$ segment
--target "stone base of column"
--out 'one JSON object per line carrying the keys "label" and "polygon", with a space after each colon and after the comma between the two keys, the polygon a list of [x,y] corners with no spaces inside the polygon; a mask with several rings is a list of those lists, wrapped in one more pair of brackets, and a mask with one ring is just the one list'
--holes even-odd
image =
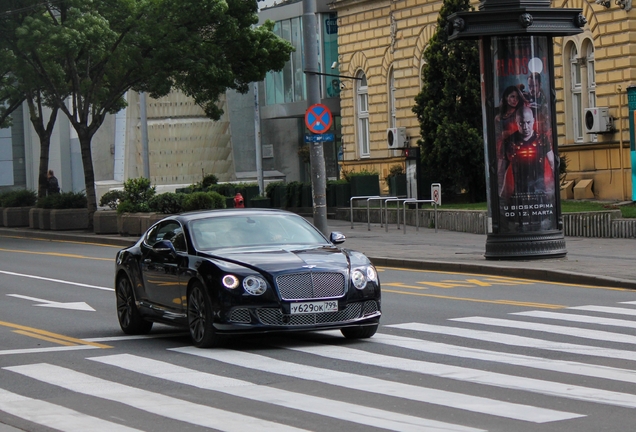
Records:
{"label": "stone base of column", "polygon": [[486,242],[486,247],[485,258],[496,260],[533,259],[558,258],[564,257],[567,253],[563,231],[556,231],[544,231],[536,233],[512,234],[488,234]]}

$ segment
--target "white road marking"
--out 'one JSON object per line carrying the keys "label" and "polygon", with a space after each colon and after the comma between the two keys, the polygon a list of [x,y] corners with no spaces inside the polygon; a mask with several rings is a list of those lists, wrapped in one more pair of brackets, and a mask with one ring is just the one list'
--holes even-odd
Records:
{"label": "white road marking", "polygon": [[[362,375],[358,375],[282,361],[254,354],[230,350],[199,350],[191,347],[171,349],[171,350],[261,371],[273,373],[368,392],[454,408],[518,420],[537,423],[542,423],[582,417],[582,415],[552,410],[469,395],[388,381]],[[401,358],[393,358],[395,362],[402,362]]]}
{"label": "white road marking", "polygon": [[305,347],[290,347],[289,349],[328,358],[405,371],[461,381],[530,392],[552,396],[623,407],[636,408],[636,395],[555,382],[474,369],[437,363],[429,362],[376,354],[369,352],[342,347],[326,345]]}
{"label": "white road marking", "polygon": [[95,311],[95,309],[91,307],[85,302],[58,302],[42,299],[27,296],[16,294],[7,294],[7,296],[28,300],[38,303],[43,303],[34,305],[34,306],[45,307],[58,308],[71,310],[90,311]]}
{"label": "white road marking", "polygon": [[[150,359],[132,355],[116,355],[90,358],[90,360],[119,367],[150,376],[200,388],[267,403],[375,427],[404,431],[439,431],[476,432],[477,429],[459,426],[450,424],[363,406],[335,400],[331,400],[323,398],[255,384],[245,381],[202,372]],[[210,353],[217,350],[198,350]]]}
{"label": "white road marking", "polygon": [[575,310],[590,311],[595,312],[599,312],[611,314],[615,314],[632,316],[636,316],[636,309],[632,308],[625,308],[602,306],[586,305],[584,306],[569,307],[566,309]]}
{"label": "white road marking", "polygon": [[105,431],[114,432],[133,432],[138,430],[98,418],[83,414],[77,411],[69,409],[63,406],[57,405],[44,401],[26,397],[0,389],[0,410],[9,414],[46,427],[66,432],[101,432]]}
{"label": "white road marking", "polygon": [[487,331],[467,329],[418,323],[406,323],[404,324],[388,325],[387,327],[406,329],[415,331],[456,336],[470,339],[511,346],[517,346],[542,349],[551,351],[564,352],[588,356],[594,356],[615,359],[619,359],[636,361],[636,352],[629,351],[561,342],[556,342],[527,337]]}
{"label": "white road marking", "polygon": [[0,355],[30,354],[39,353],[55,352],[66,351],[85,350],[90,349],[101,349],[95,346],[85,345],[78,345],[76,346],[61,346],[41,348],[17,349],[4,350],[0,350]]}
{"label": "white road marking", "polygon": [[24,274],[17,273],[5,271],[0,270],[0,274],[4,274],[19,277],[29,278],[33,279],[42,280],[59,283],[67,285],[71,285],[84,287],[88,288],[95,289],[110,291],[114,291],[114,288],[105,287],[86,284],[69,281],[50,278]]}
{"label": "white road marking", "polygon": [[[531,317],[566,321],[571,322],[576,322],[629,328],[636,328],[636,322],[627,320],[574,314],[558,313],[539,311],[528,311],[524,312],[514,313],[511,315],[529,316]],[[580,329],[577,331],[573,331],[573,336],[582,337],[587,337],[583,334],[588,334],[593,339],[600,339],[605,332],[596,333],[594,330]],[[624,338],[624,343],[636,344],[636,337],[631,336],[631,337]],[[614,341],[623,342],[622,338],[617,336]],[[596,334],[601,337],[592,336]]]}
{"label": "white road marking", "polygon": [[112,401],[126,405],[161,416],[217,430],[240,432],[248,430],[269,431],[274,432],[285,431],[294,432],[302,430],[266,420],[222,410],[211,407],[190,402],[90,376],[73,370],[49,364],[42,363],[27,365],[2,368],[37,380],[64,388],[79,393]]}

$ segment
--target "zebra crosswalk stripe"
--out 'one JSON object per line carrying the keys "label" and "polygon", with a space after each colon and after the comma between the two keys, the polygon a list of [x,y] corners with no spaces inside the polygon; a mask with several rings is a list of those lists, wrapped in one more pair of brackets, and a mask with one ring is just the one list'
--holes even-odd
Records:
{"label": "zebra crosswalk stripe", "polygon": [[636,309],[625,308],[613,307],[602,306],[588,305],[583,306],[579,306],[566,308],[569,310],[579,310],[584,311],[599,312],[611,314],[625,315],[632,316],[636,316]]}
{"label": "zebra crosswalk stripe", "polygon": [[[383,410],[352,404],[255,384],[245,381],[202,372],[147,358],[126,354],[108,356],[94,357],[90,360],[118,367],[154,377],[213,391],[290,408],[375,427],[404,431],[420,431],[477,432],[478,429],[445,423]],[[193,348],[205,357],[218,351],[216,350],[202,350]],[[259,360],[259,370],[265,370],[269,359]],[[243,353],[238,351],[218,350],[233,355],[238,359]],[[174,351],[190,353],[186,349]],[[289,362],[287,367],[294,367]]]}
{"label": "zebra crosswalk stripe", "polygon": [[[557,320],[572,322],[584,323],[627,328],[636,328],[636,322],[627,320],[592,316],[575,314],[559,313],[552,313],[541,311],[525,311],[511,314],[513,315],[526,316],[538,318]],[[607,336],[607,332],[591,331],[587,329],[574,329],[572,330],[566,330],[570,333],[564,333],[572,336],[585,337],[580,334],[588,334],[588,338],[604,340],[603,338]],[[610,340],[623,343],[636,344],[636,337],[628,335],[614,335]]]}
{"label": "zebra crosswalk stripe", "polygon": [[285,431],[294,432],[303,430],[278,423],[197,404],[102,379],[55,365],[42,363],[7,367],[2,368],[34,379],[79,393],[121,403],[148,412],[173,419],[218,430],[237,432],[243,432],[249,429],[274,432]]}
{"label": "zebra crosswalk stripe", "polygon": [[371,377],[358,375],[283,361],[254,354],[230,350],[201,350],[190,347],[172,349],[170,350],[223,362],[234,365],[257,370],[349,388],[361,391],[376,393],[475,412],[524,421],[538,423],[543,423],[581,417],[582,415],[495,400],[487,398],[410,385],[378,379]]}
{"label": "zebra crosswalk stripe", "polygon": [[71,409],[44,401],[30,398],[0,389],[0,410],[12,415],[29,421],[34,423],[56,429],[65,432],[101,432],[105,431],[114,432],[134,432],[139,430],[125,426],[81,413]]}
{"label": "zebra crosswalk stripe", "polygon": [[518,354],[514,354],[460,346],[435,342],[413,338],[384,334],[376,334],[369,342],[401,347],[422,352],[507,364],[576,375],[586,376],[611,380],[630,383],[636,383],[636,371],[632,370],[588,364],[579,362],[549,359]]}
{"label": "zebra crosswalk stripe", "polygon": [[450,379],[530,392],[552,396],[623,407],[636,408],[636,395],[603,390],[574,385],[536,379],[456,366],[402,358],[397,361],[395,357],[383,355],[342,347],[324,345],[322,346],[298,347],[288,348],[298,351],[329,358],[406,371]]}
{"label": "zebra crosswalk stripe", "polygon": [[491,343],[540,349],[559,352],[565,352],[573,354],[625,360],[636,360],[635,352],[629,351],[561,342],[556,342],[540,339],[481,330],[476,330],[444,326],[432,325],[417,323],[406,323],[386,326],[388,327],[404,329],[421,332],[449,335],[476,340],[486,341]]}

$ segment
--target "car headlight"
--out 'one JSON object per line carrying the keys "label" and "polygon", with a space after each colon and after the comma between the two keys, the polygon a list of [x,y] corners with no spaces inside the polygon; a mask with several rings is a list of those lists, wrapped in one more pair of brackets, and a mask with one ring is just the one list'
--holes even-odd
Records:
{"label": "car headlight", "polygon": [[351,277],[352,281],[353,284],[355,288],[361,290],[365,288],[367,283],[367,276],[359,269],[355,269],[352,273]]}
{"label": "car headlight", "polygon": [[264,293],[267,289],[267,283],[262,277],[256,276],[247,276],[243,281],[243,287],[248,294],[255,295],[260,295]]}
{"label": "car headlight", "polygon": [[223,276],[222,281],[224,287],[230,289],[234,289],[238,287],[239,283],[239,281],[237,277],[233,275],[227,275]]}
{"label": "car headlight", "polygon": [[374,267],[370,266],[368,266],[366,271],[368,280],[375,282],[377,281],[377,273]]}

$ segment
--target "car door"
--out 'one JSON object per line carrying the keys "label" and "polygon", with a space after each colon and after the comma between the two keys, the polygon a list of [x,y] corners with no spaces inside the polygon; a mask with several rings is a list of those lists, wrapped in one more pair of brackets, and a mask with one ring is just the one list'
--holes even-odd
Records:
{"label": "car door", "polygon": [[[183,269],[183,263],[187,258],[187,249],[182,226],[178,221],[171,220],[158,223],[148,234],[142,246],[142,255],[141,264],[143,279],[148,301],[154,306],[164,310],[179,312],[182,308],[182,290],[180,286],[180,273]],[[169,241],[173,246],[173,250],[166,250],[165,245],[164,241]]]}

